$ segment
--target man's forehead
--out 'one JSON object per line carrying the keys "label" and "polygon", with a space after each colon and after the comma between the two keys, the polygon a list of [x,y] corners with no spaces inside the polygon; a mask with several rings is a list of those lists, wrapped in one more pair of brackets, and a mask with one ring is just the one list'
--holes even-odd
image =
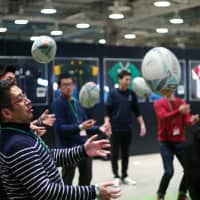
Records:
{"label": "man's forehead", "polygon": [[63,78],[65,79],[61,79],[61,82],[73,82],[72,78]]}
{"label": "man's forehead", "polygon": [[10,91],[13,96],[16,96],[22,93],[22,90],[17,86],[15,85],[11,87]]}

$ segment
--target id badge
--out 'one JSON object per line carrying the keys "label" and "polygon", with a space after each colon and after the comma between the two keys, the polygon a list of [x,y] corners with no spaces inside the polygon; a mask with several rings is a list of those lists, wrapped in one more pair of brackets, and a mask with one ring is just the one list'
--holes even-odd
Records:
{"label": "id badge", "polygon": [[87,134],[85,130],[81,130],[80,132],[80,136],[86,136]]}
{"label": "id badge", "polygon": [[173,132],[173,136],[181,135],[180,134],[180,129],[178,128],[174,128]]}

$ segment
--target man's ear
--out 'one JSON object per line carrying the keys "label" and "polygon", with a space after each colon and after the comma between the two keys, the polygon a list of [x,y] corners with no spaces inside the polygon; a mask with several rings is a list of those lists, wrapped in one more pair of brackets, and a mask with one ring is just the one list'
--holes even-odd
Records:
{"label": "man's ear", "polygon": [[3,108],[1,111],[2,117],[3,115],[4,120],[8,120],[7,119],[9,120],[12,119],[12,114],[11,110],[7,108]]}

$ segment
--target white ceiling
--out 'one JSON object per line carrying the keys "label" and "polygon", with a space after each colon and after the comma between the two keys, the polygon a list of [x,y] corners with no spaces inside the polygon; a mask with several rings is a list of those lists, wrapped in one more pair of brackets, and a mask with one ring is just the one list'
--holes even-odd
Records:
{"label": "white ceiling", "polygon": [[[0,0],[0,13],[1,25],[7,27],[7,33],[0,33],[0,39],[16,39],[29,40],[31,35],[49,35],[50,31],[54,29],[56,25],[63,31],[64,35],[55,37],[56,39],[71,42],[76,42],[97,43],[99,39],[103,38],[107,40],[107,44],[118,45],[141,46],[156,46],[160,45],[170,47],[192,47],[196,48],[200,47],[200,0],[168,0],[171,2],[171,6],[166,8],[158,8],[152,5],[155,0],[119,0],[114,3],[118,5],[117,9],[121,10],[125,16],[125,18],[121,20],[111,20],[107,18],[113,9],[114,1],[112,0],[51,0],[52,5],[53,7],[57,9],[57,13],[53,15],[46,15],[40,14],[40,11],[50,0]],[[185,20],[185,23],[180,25],[174,25],[169,23],[169,19],[177,13]],[[90,24],[90,28],[86,30],[80,30],[75,28],[76,23],[80,23],[81,22],[86,22]],[[26,25],[16,25],[13,21],[17,18],[25,18],[31,21]],[[164,27],[169,29],[169,32],[165,34],[161,34],[154,32],[157,27]],[[124,39],[124,34],[131,33],[136,34],[136,39],[132,40]]]}

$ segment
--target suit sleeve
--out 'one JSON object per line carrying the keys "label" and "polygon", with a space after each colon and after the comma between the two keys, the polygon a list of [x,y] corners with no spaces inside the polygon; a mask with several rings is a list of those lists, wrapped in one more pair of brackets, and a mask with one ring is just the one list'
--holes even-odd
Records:
{"label": "suit sleeve", "polygon": [[65,105],[61,102],[57,101],[55,101],[52,107],[53,113],[55,114],[56,118],[55,127],[58,132],[64,137],[67,135],[79,134],[80,129],[79,128],[78,124],[67,124],[66,119],[66,109]]}

